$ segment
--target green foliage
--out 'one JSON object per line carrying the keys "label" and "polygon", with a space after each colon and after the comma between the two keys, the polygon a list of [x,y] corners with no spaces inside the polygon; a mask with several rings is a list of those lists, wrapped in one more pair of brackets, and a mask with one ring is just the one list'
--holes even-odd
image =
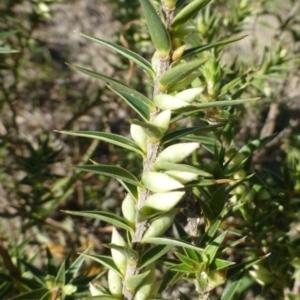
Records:
{"label": "green foliage", "polygon": [[[80,210],[64,209],[64,213],[72,215],[76,222],[75,230],[79,241],[88,231],[91,218],[95,225],[95,232],[112,229],[112,236],[96,236],[104,248],[101,254],[85,251],[72,263],[69,257],[58,267],[48,249],[43,269],[36,267],[35,260],[40,254],[31,259],[22,253],[29,243],[18,245],[7,251],[0,245],[2,259],[9,257],[9,263],[0,269],[0,296],[12,299],[161,299],[165,298],[196,299],[245,299],[249,290],[261,299],[296,298],[299,275],[299,232],[295,229],[299,224],[299,151],[296,147],[300,128],[290,125],[285,144],[280,139],[286,128],[273,122],[274,106],[278,116],[277,94],[283,96],[292,70],[299,69],[299,58],[284,47],[284,33],[289,33],[289,46],[298,39],[296,28],[300,25],[295,4],[293,14],[284,20],[274,10],[272,1],[216,1],[207,0],[181,1],[161,1],[139,0],[144,20],[135,28],[135,42],[127,36],[129,44],[124,42],[127,33],[122,32],[121,45],[85,34],[81,36],[121,55],[131,67],[136,64],[144,71],[125,83],[118,79],[103,75],[97,71],[70,65],[74,69],[106,83],[110,102],[119,106],[119,97],[129,109],[126,131],[119,134],[92,130],[63,130],[57,131],[67,136],[92,139],[91,148],[75,167],[75,177],[62,179],[50,170],[52,165],[60,161],[60,151],[51,145],[49,136],[39,139],[37,148],[27,141],[21,141],[27,155],[16,155],[14,160],[26,175],[16,185],[15,196],[21,201],[13,206],[22,220],[22,232],[31,231],[42,236],[36,225],[47,224],[47,216],[74,191],[71,185],[86,174],[95,176],[100,192],[95,195],[96,201],[110,189],[108,184],[116,180],[124,187],[123,204],[119,203],[111,210],[100,202],[95,209]],[[250,18],[257,18],[265,14],[277,17],[279,24],[273,39],[280,39],[276,46],[269,49],[265,48],[261,57],[244,58],[239,51],[233,55],[235,43],[246,42],[245,27]],[[32,27],[50,16],[42,1],[33,4]],[[97,156],[90,159],[100,141],[110,145],[112,157],[104,162]],[[19,32],[3,30],[1,37],[7,38],[13,49],[20,49],[20,54],[13,52],[6,55],[21,55],[26,47],[13,47],[15,39],[25,39]],[[85,259],[101,265],[94,276],[89,276],[80,270]],[[23,67],[7,61],[16,82],[22,80],[17,71]],[[113,4],[123,9],[125,21],[137,12],[124,12],[127,2],[121,1]],[[285,160],[283,155],[276,152],[278,145],[286,151],[294,148],[294,153]],[[176,293],[185,282],[192,286],[190,294]],[[280,156],[280,161],[266,169],[265,160]],[[5,100],[10,110],[14,111],[15,94]],[[11,95],[6,85],[2,85],[2,96]],[[8,135],[2,146],[3,150],[12,138]],[[250,40],[251,47],[257,49],[258,41]],[[138,29],[148,30],[141,39]],[[260,125],[258,119],[263,117],[267,121]],[[142,47],[142,38],[150,47]],[[21,189],[23,185],[29,187],[25,192]],[[270,106],[268,117],[264,111]]]}

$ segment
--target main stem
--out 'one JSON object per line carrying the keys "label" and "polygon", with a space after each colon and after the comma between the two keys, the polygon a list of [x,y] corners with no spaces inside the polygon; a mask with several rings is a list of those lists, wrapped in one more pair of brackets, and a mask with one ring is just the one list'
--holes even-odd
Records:
{"label": "main stem", "polygon": [[[147,153],[143,163],[143,175],[151,171],[153,165],[160,151],[160,143],[152,144],[148,139],[147,146]],[[147,228],[147,221],[143,221],[135,223],[135,232],[133,236],[132,243],[132,248],[141,254],[142,248],[140,243],[145,232]],[[172,51],[166,59],[159,59],[157,73],[154,81],[153,98],[157,95],[162,93],[159,87],[158,81],[160,77],[164,72],[168,70],[171,60]],[[174,15],[175,9],[170,10],[166,8],[163,3],[162,7],[165,18],[165,26],[169,31]],[[124,283],[128,279],[134,275],[139,273],[139,261],[135,264],[127,264],[126,275],[125,273]],[[137,205],[137,209],[139,210],[143,207],[146,200],[151,194],[151,190],[139,191],[139,197]],[[124,300],[132,300],[134,295],[134,291],[128,290],[124,284],[123,288]],[[151,123],[157,115],[158,115],[160,111],[158,108],[155,112],[151,113],[150,118]]]}

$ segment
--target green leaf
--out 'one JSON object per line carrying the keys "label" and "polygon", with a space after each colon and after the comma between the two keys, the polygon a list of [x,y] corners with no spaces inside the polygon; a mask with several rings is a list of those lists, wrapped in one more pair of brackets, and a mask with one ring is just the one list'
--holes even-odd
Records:
{"label": "green leaf", "polygon": [[134,199],[138,199],[138,193],[136,185],[131,184],[123,181],[122,180],[118,180],[125,189],[132,197]]}
{"label": "green leaf", "polygon": [[101,211],[84,211],[82,212],[70,211],[67,210],[63,212],[73,215],[74,215],[91,218],[104,221],[109,223],[117,227],[123,228],[124,229],[132,233],[132,228],[129,226],[124,218],[120,217],[115,214],[107,212]]}
{"label": "green leaf", "polygon": [[138,120],[132,120],[131,123],[139,126],[142,127],[146,135],[147,135],[149,139],[152,143],[156,143],[159,142],[164,133],[163,130],[156,126],[152,124],[144,122],[142,122]]}
{"label": "green leaf", "polygon": [[235,278],[240,275],[242,274],[248,269],[255,264],[259,263],[260,262],[264,259],[270,255],[270,254],[271,253],[267,254],[258,258],[253,259],[249,261],[244,262],[233,266],[229,268],[227,274],[227,278]]}
{"label": "green leaf", "polygon": [[187,62],[185,62],[178,64],[164,72],[159,79],[159,81],[160,87],[162,91],[168,90],[168,88],[174,84],[178,83],[177,82],[182,80],[189,75],[194,71],[198,69],[201,65],[207,61],[207,57],[203,59],[198,59]]}
{"label": "green leaf", "polygon": [[0,54],[6,54],[13,53],[17,53],[20,51],[12,49],[3,47],[0,47]]}
{"label": "green leaf", "polygon": [[191,258],[181,254],[177,252],[175,252],[175,254],[181,261],[181,262],[187,266],[194,268],[196,268],[196,267],[200,262],[201,261],[197,261],[192,259]]}
{"label": "green leaf", "polygon": [[232,182],[232,179],[202,179],[198,181],[200,182],[189,183],[184,186],[187,188],[198,187],[214,185],[222,184]]}
{"label": "green leaf", "polygon": [[149,76],[153,78],[155,74],[154,73],[151,63],[136,53],[130,50],[116,44],[108,42],[99,38],[97,38],[81,33],[80,34],[80,35],[86,38],[104,46],[113,50],[132,61],[144,69]]}
{"label": "green leaf", "polygon": [[223,185],[219,187],[218,187],[212,195],[210,201],[210,206],[216,218],[219,214],[220,214],[224,207],[227,194],[225,191],[226,187],[227,186]]}
{"label": "green leaf", "polygon": [[205,218],[210,221],[214,219],[214,215],[212,210],[207,202],[204,201],[200,198],[198,198],[199,204],[203,212]]}
{"label": "green leaf", "polygon": [[31,272],[35,277],[39,278],[46,277],[47,275],[47,273],[39,268],[35,267],[34,265],[30,264],[26,261],[22,259],[19,261],[25,266],[27,270]]}
{"label": "green leaf", "polygon": [[109,295],[102,295],[101,296],[97,296],[85,297],[81,299],[83,300],[115,300],[117,299],[113,296]]}
{"label": "green leaf", "polygon": [[187,296],[187,295],[180,292],[180,296],[179,300],[193,300]]}
{"label": "green leaf", "polygon": [[117,166],[106,165],[102,165],[98,164],[96,165],[91,165],[75,166],[74,169],[81,171],[90,172],[96,174],[108,176],[120,180],[124,181],[139,187],[143,187],[143,186],[137,179],[134,175],[125,169]]}
{"label": "green leaf", "polygon": [[79,253],[83,256],[98,262],[99,263],[107,268],[112,270],[119,274],[121,277],[122,275],[121,273],[115,264],[112,258],[108,256],[98,255],[89,255],[91,254]]}
{"label": "green leaf", "polygon": [[170,282],[168,286],[173,286],[183,278],[186,274],[182,272],[177,272]]}
{"label": "green leaf", "polygon": [[144,279],[149,275],[150,271],[150,270],[147,271],[142,273],[136,274],[138,275],[133,275],[127,279],[125,283],[126,287],[130,290],[136,290],[137,287],[143,283]]}
{"label": "green leaf", "polygon": [[221,300],[228,300],[235,299],[233,298],[242,280],[242,279],[238,280],[237,280],[229,284],[224,290],[220,299]]}
{"label": "green leaf", "polygon": [[210,226],[208,230],[202,238],[201,243],[203,245],[207,245],[205,244],[211,243],[211,242],[218,230],[223,220],[224,212],[223,214],[218,216],[217,220]]}
{"label": "green leaf", "polygon": [[210,50],[210,49],[219,47],[224,46],[231,43],[244,39],[247,35],[243,36],[227,39],[213,43],[199,46],[195,47],[185,50],[181,58],[182,59],[184,59],[192,55],[198,54],[205,51]]}
{"label": "green leaf", "polygon": [[159,51],[160,57],[161,59],[168,57],[172,47],[170,36],[163,22],[160,17],[157,13],[156,10],[152,4],[150,0],[139,0],[139,3],[140,1],[142,7],[143,13],[147,22],[148,29],[153,43],[155,48]]}
{"label": "green leaf", "polygon": [[177,272],[192,273],[198,271],[196,270],[191,266],[187,266],[186,264],[182,263],[180,264],[179,264],[169,267],[168,269],[172,271]]}
{"label": "green leaf", "polygon": [[242,147],[239,151],[239,153],[242,153],[251,154],[256,150],[269,142],[278,134],[275,134],[261,139],[257,139],[252,141],[248,144]]}
{"label": "green leaf", "polygon": [[208,257],[209,263],[210,264],[214,259],[217,252],[227,233],[227,231],[225,231],[215,239],[204,249],[203,256],[205,255]]}
{"label": "green leaf", "polygon": [[49,290],[45,288],[40,288],[42,289],[39,289],[22,294],[12,298],[9,299],[11,300],[41,300],[43,296],[47,295],[49,292]]}
{"label": "green leaf", "polygon": [[139,260],[139,256],[137,252],[130,248],[125,246],[122,246],[110,243],[111,244],[105,244],[105,247],[116,250],[123,254],[127,259],[128,260],[132,262],[137,262]]}
{"label": "green leaf", "polygon": [[127,93],[128,92],[118,90],[111,87],[108,88],[111,90],[120,97],[131,107],[146,121],[148,121],[150,118],[150,113],[149,106],[144,102],[139,99],[140,98],[135,97],[135,95]]}
{"label": "green leaf", "polygon": [[60,266],[59,270],[55,279],[55,285],[58,286],[63,287],[65,284],[65,261],[63,261]]}
{"label": "green leaf", "polygon": [[213,0],[195,0],[191,2],[179,11],[174,18],[172,22],[172,26],[175,27],[183,24],[194,17],[199,11],[212,1]]}
{"label": "green leaf", "polygon": [[85,74],[90,76],[101,80],[108,83],[116,90],[125,92],[132,95],[136,98],[148,105],[149,107],[152,105],[152,101],[142,94],[128,86],[114,79],[98,73],[89,70],[81,67],[68,64],[66,64],[70,67]]}
{"label": "green leaf", "polygon": [[154,164],[153,167],[156,170],[161,170],[170,171],[168,170],[177,171],[188,172],[196,174],[200,176],[208,177],[212,177],[212,174],[206,172],[198,168],[188,165],[183,164],[179,164],[171,163],[163,161],[161,161]]}
{"label": "green leaf", "polygon": [[168,238],[153,237],[151,238],[147,238],[145,241],[145,242],[154,244],[159,245],[167,245],[175,247],[179,247],[192,249],[196,250],[200,252],[204,250],[203,249],[186,242],[180,240]]}
{"label": "green leaf", "polygon": [[250,98],[246,99],[228,100],[224,100],[212,102],[208,102],[197,104],[195,104],[195,107],[200,108],[198,109],[217,107],[228,106],[232,106],[242,104],[244,104],[256,101],[260,99],[261,98]]}
{"label": "green leaf", "polygon": [[16,34],[18,31],[12,31],[14,30],[10,31],[0,32],[0,39],[4,39],[12,36]]}
{"label": "green leaf", "polygon": [[153,262],[157,261],[158,259],[166,253],[173,248],[173,245],[155,245],[149,249],[142,255],[140,263],[140,267],[143,268],[152,263]]}
{"label": "green leaf", "polygon": [[178,234],[180,238],[183,238],[181,239],[188,237],[189,235],[185,230],[181,224],[176,220],[176,217],[174,220],[174,224]]}
{"label": "green leaf", "polygon": [[103,132],[91,131],[56,131],[63,134],[65,134],[75,136],[91,138],[99,140],[113,144],[124,148],[137,153],[143,155],[143,152],[141,148],[133,141],[132,140],[122,136],[115,134]]}
{"label": "green leaf", "polygon": [[56,276],[57,272],[57,268],[55,262],[55,261],[48,247],[46,248],[47,258],[47,274],[49,275]]}
{"label": "green leaf", "polygon": [[[76,277],[84,261],[84,257],[81,255],[77,257],[77,258],[66,271],[65,274],[66,280],[66,284],[68,284],[72,282]],[[89,250],[87,249],[84,253],[85,253]]]}
{"label": "green leaf", "polygon": [[209,270],[212,271],[220,270],[228,267],[235,264],[235,262],[228,261],[216,258],[216,259],[213,260],[209,267]]}
{"label": "green leaf", "polygon": [[184,128],[170,132],[165,135],[162,140],[162,143],[165,144],[176,140],[184,137],[193,133],[200,133],[204,132],[211,131],[222,126],[222,125],[217,124],[219,125],[200,126],[185,128]]}

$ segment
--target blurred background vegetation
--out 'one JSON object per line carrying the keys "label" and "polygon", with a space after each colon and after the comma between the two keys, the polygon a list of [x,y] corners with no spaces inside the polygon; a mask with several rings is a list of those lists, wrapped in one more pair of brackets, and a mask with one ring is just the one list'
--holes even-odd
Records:
{"label": "blurred background vegetation", "polygon": [[[78,32],[83,32],[109,41],[113,41],[140,53],[150,60],[153,52],[145,23],[141,18],[138,0],[55,0],[51,1],[27,0],[1,0],[0,5],[0,47],[12,49],[16,52],[0,54],[0,284],[0,299],[8,299],[34,287],[33,281],[20,279],[29,269],[29,263],[42,270],[49,266],[51,254],[59,263],[69,254],[70,259],[88,247],[98,253],[105,253],[102,243],[110,241],[111,226],[86,219],[66,216],[61,210],[88,210],[101,209],[119,214],[124,192],[115,180],[74,172],[71,166],[93,159],[101,163],[118,164],[138,174],[140,167],[135,156],[105,143],[61,135],[53,130],[83,130],[106,131],[127,135],[132,112],[100,82],[70,70],[64,62],[74,63],[126,82],[146,94],[151,90],[142,73],[120,57],[104,48],[79,37]],[[197,45],[216,41],[236,35],[248,35],[243,40],[224,48],[222,56],[222,75],[225,81],[249,73],[245,78],[245,91],[248,97],[261,97],[257,103],[240,109],[230,133],[238,148],[254,140],[277,135],[255,153],[249,170],[258,174],[265,184],[269,199],[260,206],[260,212],[251,215],[251,221],[236,219],[226,225],[235,230],[243,230],[252,237],[246,252],[240,253],[237,248],[232,253],[234,261],[252,251],[260,252],[265,247],[274,254],[268,270],[275,279],[267,283],[273,287],[265,299],[281,299],[284,290],[298,291],[300,285],[299,270],[300,225],[299,221],[300,163],[300,10],[298,1],[250,0],[217,0],[198,18],[199,39]],[[250,291],[243,299],[255,299],[265,291],[255,280],[249,280]],[[86,277],[100,274],[101,268],[87,261],[80,272]],[[48,266],[46,260],[46,247],[48,250]]]}

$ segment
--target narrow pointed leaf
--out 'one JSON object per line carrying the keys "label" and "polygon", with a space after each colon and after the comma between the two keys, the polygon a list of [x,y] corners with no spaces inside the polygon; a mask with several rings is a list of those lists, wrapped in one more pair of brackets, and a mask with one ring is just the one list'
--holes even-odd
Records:
{"label": "narrow pointed leaf", "polygon": [[46,248],[47,260],[47,274],[49,275],[56,276],[57,272],[56,262],[55,261],[48,247]]}
{"label": "narrow pointed leaf", "polygon": [[225,204],[226,196],[227,198],[227,193],[225,193],[225,189],[226,187],[225,185],[221,185],[212,195],[210,201],[210,206],[215,216],[218,216],[223,209]]}
{"label": "narrow pointed leaf", "polygon": [[12,300],[29,300],[27,299],[34,300],[40,300],[43,296],[49,292],[49,290],[45,288],[41,288],[41,289],[34,290],[17,296],[9,299]]}
{"label": "narrow pointed leaf", "polygon": [[20,51],[16,50],[10,48],[0,47],[0,54],[6,54],[13,53],[17,53]]}
{"label": "narrow pointed leaf", "polygon": [[188,257],[177,252],[175,252],[175,255],[180,259],[182,263],[190,267],[196,266],[198,266],[196,265],[200,263],[200,261],[196,261]]}
{"label": "narrow pointed leaf", "polygon": [[235,264],[235,262],[228,261],[216,258],[216,259],[213,260],[209,267],[209,270],[212,271],[220,270],[226,268]]}
{"label": "narrow pointed leaf", "polygon": [[203,8],[213,0],[195,0],[191,2],[179,11],[175,17],[172,22],[173,27],[184,24],[186,22],[191,19]]}
{"label": "narrow pointed leaf", "polygon": [[161,58],[165,58],[169,55],[172,46],[170,36],[165,26],[160,17],[157,13],[156,10],[152,4],[150,0],[138,0],[141,4],[142,8],[147,24],[150,35],[155,48],[158,50]]}
{"label": "narrow pointed leaf", "polygon": [[60,266],[59,270],[55,279],[55,285],[57,286],[61,286],[61,287],[65,285],[65,262],[64,260]]}
{"label": "narrow pointed leaf", "polygon": [[124,218],[120,217],[115,214],[102,211],[85,211],[81,212],[71,211],[63,211],[69,214],[74,215],[91,218],[104,221],[113,225],[124,229],[132,233],[132,228],[129,226]]}
{"label": "narrow pointed leaf", "polygon": [[173,171],[177,171],[188,172],[196,174],[200,176],[208,177],[212,177],[212,174],[208,173],[197,168],[189,165],[182,164],[178,164],[161,161],[162,162],[159,162],[155,163],[153,167],[157,170]]}
{"label": "narrow pointed leaf", "polygon": [[[66,271],[65,275],[66,277],[66,282],[67,284],[71,282],[77,275],[84,261],[84,257],[80,255],[77,258]],[[83,253],[87,253],[88,249],[87,250]]]}
{"label": "narrow pointed leaf", "polygon": [[208,102],[197,104],[194,106],[201,109],[205,108],[209,108],[227,106],[231,106],[248,103],[256,101],[260,99],[261,98],[250,98],[246,99],[228,100],[224,100],[212,102]]}
{"label": "narrow pointed leaf", "polygon": [[121,273],[115,264],[112,258],[108,256],[98,255],[91,255],[83,253],[79,253],[83,256],[91,259],[98,262],[99,263],[107,268],[112,270],[116,272],[121,276],[123,275]]}
{"label": "narrow pointed leaf", "polygon": [[80,34],[80,35],[99,44],[100,44],[113,50],[132,61],[141,67],[152,77],[154,77],[154,72],[152,68],[151,63],[136,53],[130,50],[116,44],[97,38],[81,33]]}
{"label": "narrow pointed leaf", "polygon": [[273,134],[275,135],[268,136],[264,138],[260,139],[257,139],[252,141],[248,144],[242,147],[239,151],[239,153],[245,153],[249,155],[253,153],[254,151],[271,141],[277,134]]}
{"label": "narrow pointed leaf", "polygon": [[144,282],[145,278],[149,275],[150,271],[149,269],[148,271],[134,275],[128,278],[125,283],[126,287],[130,290],[136,290],[136,288]]}
{"label": "narrow pointed leaf", "polygon": [[103,132],[85,131],[57,131],[61,133],[74,136],[84,137],[96,139],[116,145],[137,153],[143,155],[143,152],[141,148],[133,141],[132,140],[122,136],[115,134]]}
{"label": "narrow pointed leaf", "polygon": [[203,59],[197,59],[192,61],[180,63],[163,73],[161,77],[159,79],[160,88],[163,90],[167,90],[170,86],[182,80],[196,70],[203,64],[207,61],[207,57]]}
{"label": "narrow pointed leaf", "polygon": [[132,197],[133,199],[137,199],[138,197],[138,195],[137,186],[127,182],[121,181],[123,180],[118,180],[125,189]]}
{"label": "narrow pointed leaf", "polygon": [[47,293],[42,297],[41,296],[40,300],[52,300],[53,298],[52,292],[51,291],[47,291],[49,292]]}
{"label": "narrow pointed leaf", "polygon": [[12,30],[10,31],[0,32],[0,39],[4,39],[10,37],[14,35],[19,31],[16,30]]}
{"label": "narrow pointed leaf", "polygon": [[167,133],[162,140],[162,143],[165,144],[169,142],[174,141],[181,138],[191,134],[194,133],[200,133],[210,131],[212,131],[217,128],[221,127],[221,125],[217,124],[219,125],[200,126],[194,127],[184,128],[174,131]]}
{"label": "narrow pointed leaf", "polygon": [[191,266],[187,266],[186,264],[182,263],[180,264],[178,264],[174,266],[169,267],[168,269],[175,272],[180,272],[189,273],[196,272],[196,270]]}
{"label": "narrow pointed leaf", "polygon": [[242,279],[238,280],[237,280],[228,285],[224,290],[220,299],[221,300],[228,300],[235,299],[233,298],[242,280]]}
{"label": "narrow pointed leaf", "polygon": [[159,245],[167,245],[175,247],[179,247],[192,249],[196,250],[200,252],[204,250],[191,244],[180,240],[168,238],[164,238],[154,237],[152,238],[147,238],[145,241],[145,242],[154,244]]}
{"label": "narrow pointed leaf", "polygon": [[182,272],[177,272],[170,282],[169,285],[169,286],[173,286],[183,278],[186,274]]}
{"label": "narrow pointed leaf", "polygon": [[81,299],[83,300],[115,300],[117,299],[113,296],[109,295],[99,295],[101,296],[97,296],[85,297]]}
{"label": "narrow pointed leaf", "polygon": [[145,267],[153,262],[157,261],[158,259],[166,253],[173,248],[173,245],[157,245],[147,250],[143,255],[140,262],[140,266],[141,268]]}
{"label": "narrow pointed leaf", "polygon": [[109,84],[116,90],[125,92],[129,94],[131,94],[137,98],[141,101],[150,106],[152,104],[151,100],[142,94],[126,85],[114,79],[104,75],[95,72],[78,66],[67,64],[70,67],[85,74],[90,76],[101,80]]}
{"label": "narrow pointed leaf", "polygon": [[205,255],[208,257],[209,261],[209,263],[211,263],[215,257],[216,254],[227,233],[227,231],[224,232],[210,243],[204,250],[203,255]]}
{"label": "narrow pointed leaf", "polygon": [[111,90],[120,97],[131,107],[146,121],[148,121],[150,118],[150,112],[149,107],[146,103],[142,101],[133,94],[118,90],[118,88],[109,87],[110,91]]}
{"label": "narrow pointed leaf", "polygon": [[26,260],[21,259],[20,262],[25,266],[28,271],[32,273],[35,277],[38,277],[42,278],[47,276],[47,273],[44,271],[27,262]]}
{"label": "narrow pointed leaf", "polygon": [[181,59],[184,59],[192,55],[198,54],[205,51],[210,50],[210,49],[219,47],[224,46],[228,44],[233,43],[240,40],[244,39],[247,35],[243,36],[227,39],[213,43],[199,46],[195,47],[185,50]]}
{"label": "narrow pointed leaf", "polygon": [[125,169],[117,166],[107,165],[102,165],[98,164],[100,165],[91,165],[75,166],[74,169],[81,171],[90,172],[96,174],[108,176],[120,180],[124,181],[139,187],[143,187],[143,186],[137,179],[134,175]]}
{"label": "narrow pointed leaf", "polygon": [[253,265],[258,263],[270,255],[270,253],[261,257],[253,259],[249,261],[244,262],[233,266],[229,268],[227,274],[227,278],[236,278],[236,276],[238,276],[242,274]]}

